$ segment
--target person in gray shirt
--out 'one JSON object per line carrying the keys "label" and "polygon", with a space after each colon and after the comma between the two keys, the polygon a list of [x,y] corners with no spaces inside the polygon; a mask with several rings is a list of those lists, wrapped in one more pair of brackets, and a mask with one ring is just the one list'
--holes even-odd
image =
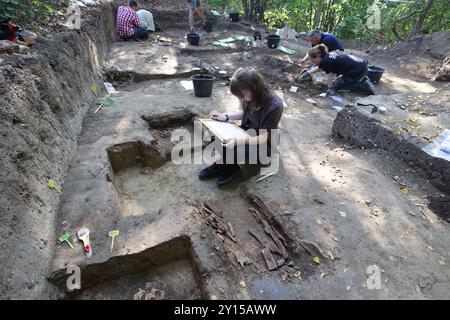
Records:
{"label": "person in gray shirt", "polygon": [[[259,149],[267,150],[266,156],[270,158],[272,146],[271,137],[274,132],[273,130],[278,130],[278,125],[282,115],[284,105],[282,99],[273,91],[269,87],[263,76],[254,69],[244,68],[240,68],[234,74],[231,79],[230,88],[232,94],[240,99],[242,110],[232,114],[212,114],[211,118],[218,121],[241,120],[241,127],[252,135],[243,141],[232,140],[228,141],[222,141],[223,148],[217,148],[220,153],[221,150],[221,160],[200,171],[198,179],[205,180],[216,178],[216,182],[220,185],[230,182],[236,176],[241,172],[240,168],[237,162],[239,152],[244,152],[245,163],[248,163],[252,152],[257,154],[257,163],[261,162]],[[233,159],[229,160],[226,154],[231,152],[234,153]]]}

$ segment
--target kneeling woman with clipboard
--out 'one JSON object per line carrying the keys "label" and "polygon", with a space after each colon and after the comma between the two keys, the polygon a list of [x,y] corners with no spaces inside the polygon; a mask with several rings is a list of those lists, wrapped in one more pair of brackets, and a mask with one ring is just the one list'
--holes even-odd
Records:
{"label": "kneeling woman with clipboard", "polygon": [[211,119],[219,121],[241,120],[241,127],[251,135],[247,138],[223,140],[220,147],[215,150],[221,153],[221,159],[217,161],[210,166],[200,171],[199,176],[200,180],[207,180],[212,178],[216,178],[219,185],[225,184],[229,182],[241,172],[240,168],[238,164],[253,164],[263,162],[260,153],[264,156],[270,157],[271,151],[271,136],[277,128],[283,111],[283,101],[274,91],[270,90],[263,76],[255,70],[246,68],[240,68],[234,74],[231,79],[230,87],[231,93],[241,100],[242,110],[233,114],[212,114]]}

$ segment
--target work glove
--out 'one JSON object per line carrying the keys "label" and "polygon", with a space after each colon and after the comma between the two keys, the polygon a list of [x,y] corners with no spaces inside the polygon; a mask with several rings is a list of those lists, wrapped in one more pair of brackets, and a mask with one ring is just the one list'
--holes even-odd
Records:
{"label": "work glove", "polygon": [[300,75],[299,80],[300,81],[305,81],[310,80],[312,76],[311,75],[307,70],[305,73],[304,71],[304,73]]}

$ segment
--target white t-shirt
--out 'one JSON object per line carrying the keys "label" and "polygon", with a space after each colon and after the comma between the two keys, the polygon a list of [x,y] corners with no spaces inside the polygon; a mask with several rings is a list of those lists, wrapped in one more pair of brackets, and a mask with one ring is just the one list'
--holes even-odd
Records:
{"label": "white t-shirt", "polygon": [[151,31],[155,31],[155,27],[152,13],[146,10],[142,10],[142,9],[137,11],[137,15],[139,16],[140,22],[140,26],[143,27],[144,27]]}

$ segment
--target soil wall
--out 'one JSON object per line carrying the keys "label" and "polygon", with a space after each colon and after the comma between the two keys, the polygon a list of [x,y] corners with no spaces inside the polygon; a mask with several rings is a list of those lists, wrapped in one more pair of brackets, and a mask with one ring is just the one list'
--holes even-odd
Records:
{"label": "soil wall", "polygon": [[87,11],[83,9],[81,30],[75,30],[59,33],[50,39],[43,39],[25,55],[10,55],[3,57],[0,63],[0,223],[0,299],[25,299],[46,298],[48,293],[47,277],[48,271],[59,235],[55,235],[55,222],[60,199],[58,194],[47,186],[49,178],[54,180],[58,186],[64,185],[64,175],[77,146],[77,139],[81,129],[83,119],[90,105],[94,104],[95,96],[91,87],[96,86],[97,95],[102,96],[104,92],[101,70],[109,44],[115,37],[115,9],[113,4],[106,3]]}

